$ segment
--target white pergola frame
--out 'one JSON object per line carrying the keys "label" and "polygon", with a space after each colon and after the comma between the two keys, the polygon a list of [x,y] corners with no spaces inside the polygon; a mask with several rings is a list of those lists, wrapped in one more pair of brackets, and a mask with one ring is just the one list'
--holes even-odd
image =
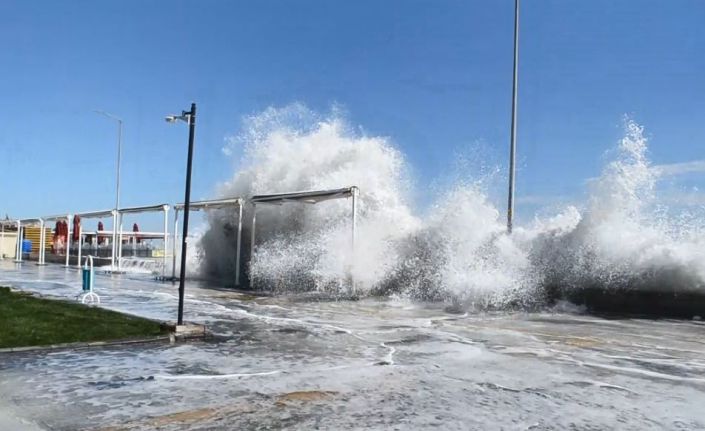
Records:
{"label": "white pergola frame", "polygon": [[40,234],[39,255],[37,265],[44,265],[44,243],[43,245],[44,237],[44,220],[41,218],[28,218],[26,219],[20,219],[16,220],[17,226],[17,231],[16,254],[15,262],[20,263],[23,261],[22,256],[22,239],[24,230],[24,226],[40,225]]}
{"label": "white pergola frame", "polygon": [[[69,268],[70,244],[71,240],[72,218],[72,214],[68,214],[64,215],[48,216],[43,218],[45,222],[52,221],[56,221],[65,219],[69,230],[67,233],[66,246],[66,255],[65,266]],[[44,228],[42,231],[42,237],[46,235]],[[43,240],[46,241],[46,239]]]}
{"label": "white pergola frame", "polygon": [[262,195],[255,195],[250,200],[253,206],[251,240],[250,248],[252,257],[255,253],[256,227],[256,210],[258,204],[280,205],[290,202],[296,202],[314,205],[327,200],[352,198],[351,215],[351,241],[352,255],[354,256],[355,248],[357,209],[357,201],[359,194],[359,189],[356,185],[346,188],[282,193]]}
{"label": "white pergola frame", "polygon": [[[242,229],[242,220],[244,199],[237,197],[229,198],[210,200],[197,201],[189,203],[189,211],[197,211],[215,209],[220,209],[234,206],[238,206],[238,225],[236,247],[235,287],[240,287],[240,263],[241,251]],[[174,205],[174,228],[172,250],[172,280],[176,280],[176,268],[178,229],[179,212],[184,210],[185,204],[182,203]]]}
{"label": "white pergola frame", "polygon": [[[20,237],[19,220],[0,220],[0,239],[5,240],[5,226],[14,225],[17,230],[17,237]],[[15,242],[15,261],[17,261],[17,242]],[[0,255],[0,260],[4,260],[1,253]]]}
{"label": "white pergola frame", "polygon": [[[84,234],[113,235],[111,258],[111,271],[121,271],[122,243],[124,236],[132,237],[139,236],[151,238],[163,238],[164,244],[163,257],[163,277],[168,259],[167,249],[169,245],[168,212],[171,207],[167,204],[155,205],[123,208],[116,210],[94,211],[34,218],[0,221],[0,234],[4,238],[5,226],[9,224],[17,224],[17,237],[15,262],[22,262],[22,234],[25,225],[40,225],[41,230],[40,237],[39,265],[45,265],[46,233],[44,229],[47,221],[66,220],[68,225],[65,266],[70,268],[70,250],[73,233],[73,217],[78,216],[81,220],[106,218],[111,216],[113,221],[112,231],[83,232],[82,222],[79,226],[78,240],[77,267],[81,267],[83,240]],[[356,185],[347,188],[280,193],[253,196],[249,201],[252,205],[252,226],[250,250],[253,257],[256,247],[256,221],[257,205],[280,205],[291,202],[310,204],[316,204],[327,200],[352,198],[351,216],[352,220],[351,231],[351,245],[354,256],[356,236],[356,224],[359,189]],[[189,211],[196,211],[225,208],[234,206],[238,207],[238,221],[236,251],[235,285],[240,287],[243,207],[247,200],[239,197],[190,202]],[[164,232],[123,232],[123,215],[128,214],[150,212],[162,211],[164,215]],[[172,246],[172,279],[176,280],[176,265],[178,237],[179,212],[184,210],[185,204],[174,204],[174,228]]]}
{"label": "white pergola frame", "polygon": [[[115,210],[105,210],[101,211],[97,211],[80,213],[76,213],[75,216],[80,216],[81,222],[79,225],[77,262],[76,267],[81,268],[82,247],[83,243],[83,236],[89,232],[83,232],[83,225],[82,221],[85,219],[101,219],[111,215],[113,222],[112,231],[95,231],[96,235],[101,234],[112,234],[116,229],[115,223],[117,219],[117,215]],[[67,235],[67,241],[66,245],[67,253],[66,266],[69,267],[69,262],[70,246],[73,228],[71,219],[74,218],[70,215],[66,215],[69,217],[67,224],[69,229]],[[116,255],[115,241],[113,241],[111,255],[111,269],[115,269],[115,253]]]}
{"label": "white pergola frame", "polygon": [[[139,236],[155,238],[160,238],[164,239],[163,260],[163,274],[166,270],[169,235],[168,228],[168,213],[170,206],[166,204],[123,208],[117,211],[109,210],[82,212],[72,214],[48,216],[39,218],[31,218],[0,222],[2,226],[2,234],[4,238],[4,228],[7,223],[17,224],[16,262],[22,262],[21,241],[24,226],[39,224],[41,229],[39,246],[40,250],[38,264],[42,265],[46,264],[45,258],[46,232],[44,228],[49,221],[66,220],[68,228],[66,244],[66,255],[65,266],[70,267],[70,250],[73,233],[73,217],[78,216],[81,220],[111,218],[113,222],[112,230],[103,230],[92,232],[84,232],[82,222],[79,228],[78,252],[76,266],[80,268],[83,248],[83,237],[88,234],[93,234],[113,237],[111,256],[111,271],[121,271],[122,243],[124,236]],[[164,211],[164,232],[124,232],[122,226],[124,214]]]}
{"label": "white pergola frame", "polygon": [[[162,262],[163,260],[162,276],[164,276],[166,271],[166,266],[168,259],[167,253],[168,249],[168,240],[169,236],[168,227],[168,214],[170,207],[168,204],[160,204],[156,205],[143,206],[122,208],[117,211],[117,216],[119,229],[118,234],[118,238],[116,242],[117,246],[117,271],[121,273],[122,249],[123,236],[133,237],[140,236],[150,238],[162,238],[164,242]],[[158,212],[163,211],[163,232],[134,232],[130,231],[125,233],[123,229],[123,218],[124,214],[132,214],[150,212]]]}
{"label": "white pergola frame", "polygon": [[[17,226],[18,221],[16,220],[0,220],[0,243],[4,243],[5,234],[6,230],[5,229],[7,225],[13,225]],[[0,260],[4,260],[4,258],[1,251],[0,252]],[[15,247],[15,253],[17,249],[17,248],[16,244]],[[19,236],[19,231],[18,229],[17,236]],[[14,257],[17,258],[17,256]]]}

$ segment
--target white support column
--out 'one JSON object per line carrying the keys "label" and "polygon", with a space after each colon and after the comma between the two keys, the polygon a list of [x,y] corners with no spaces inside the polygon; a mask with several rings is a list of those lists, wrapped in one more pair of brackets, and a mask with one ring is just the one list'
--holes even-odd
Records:
{"label": "white support column", "polygon": [[81,266],[82,249],[83,239],[82,224],[79,224],[78,237],[78,245],[77,262],[77,266],[80,270]]}
{"label": "white support column", "polygon": [[242,225],[243,208],[242,207],[242,200],[238,200],[238,223],[237,240],[236,247],[235,278],[235,285],[240,287],[240,271],[241,247]]}
{"label": "white support column", "polygon": [[[250,264],[250,268],[254,258],[255,249],[256,229],[256,205],[257,204],[253,203],[253,215],[251,229],[252,229],[251,234],[251,243]],[[250,271],[251,276],[250,277],[250,288],[254,288],[255,282],[254,277],[252,271]]]}
{"label": "white support column", "polygon": [[163,262],[162,277],[166,277],[166,267],[168,259],[167,255],[168,247],[168,214],[169,206],[164,204],[163,208],[164,216],[164,231],[163,242],[164,240],[163,249]]}
{"label": "white support column", "polygon": [[66,245],[65,243],[66,248],[65,250],[66,254],[65,261],[65,267],[69,267],[70,263],[69,258],[70,260],[70,249],[72,233],[71,216],[69,213],[66,220],[67,224],[68,231],[67,229]]}
{"label": "white support column", "polygon": [[117,255],[117,262],[118,272],[121,272],[121,265],[123,249],[123,214],[118,211],[119,229],[119,235],[117,247],[118,252]]}
{"label": "white support column", "polygon": [[352,217],[351,239],[351,243],[353,255],[354,256],[355,247],[356,233],[357,206],[357,200],[359,191],[357,187],[352,187],[352,213],[351,217]]}
{"label": "white support column", "polygon": [[356,231],[357,212],[357,208],[358,188],[353,186],[351,190],[352,194],[351,223],[351,251],[350,270],[350,274],[351,286],[354,294],[355,290],[355,281],[353,276],[355,268],[355,253]]}
{"label": "white support column", "polygon": [[256,228],[256,204],[253,203],[253,213],[251,231],[251,254],[250,261],[254,255],[255,250]]}
{"label": "white support column", "polygon": [[[0,248],[1,246],[4,250],[4,237],[5,239],[4,230],[5,225],[3,222],[0,226],[1,230],[0,231]],[[2,249],[0,249],[0,260],[4,260],[4,254],[2,253]]]}
{"label": "white support column", "polygon": [[39,242],[38,259],[37,264],[39,265],[43,265],[45,244],[46,239],[45,236],[45,223],[43,219],[40,219],[40,237]]}
{"label": "white support column", "polygon": [[17,225],[18,229],[17,236],[17,250],[15,262],[21,263],[22,261],[22,236],[23,228],[20,221],[18,221]]}
{"label": "white support column", "polygon": [[174,210],[174,225],[172,247],[172,280],[176,280],[176,266],[177,258],[178,222],[178,217],[179,211],[176,207]]}
{"label": "white support column", "polygon": [[[111,271],[115,271],[116,269],[115,263],[117,238],[117,210],[112,211],[113,216],[112,225],[112,244],[111,251]],[[80,242],[80,237],[79,240]]]}

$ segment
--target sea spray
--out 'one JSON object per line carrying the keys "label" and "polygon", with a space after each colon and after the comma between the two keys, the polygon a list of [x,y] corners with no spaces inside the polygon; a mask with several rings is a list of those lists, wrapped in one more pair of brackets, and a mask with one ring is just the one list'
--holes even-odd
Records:
{"label": "sea spray", "polygon": [[651,167],[647,155],[647,141],[643,134],[643,128],[630,119],[625,119],[625,135],[617,147],[615,158],[606,165],[600,177],[590,181],[590,197],[581,217],[573,217],[576,222],[573,228],[538,233],[532,241],[532,262],[542,275],[542,285],[567,292],[589,288],[605,290],[624,289],[672,291],[701,290],[705,279],[705,255],[702,250],[703,241],[692,223],[678,223],[679,218],[664,218],[656,191],[658,170]]}
{"label": "sea spray", "polygon": [[[322,117],[297,104],[281,109],[269,109],[245,120],[243,131],[231,144],[244,146],[244,156],[233,178],[219,189],[220,197],[248,197],[257,194],[358,186],[361,190],[355,252],[350,243],[350,201],[336,200],[313,205],[290,203],[279,206],[258,206],[257,241],[254,256],[249,256],[250,205],[245,208],[243,263],[258,288],[280,291],[320,291],[335,295],[347,291],[353,281],[358,294],[395,294],[423,300],[444,300],[476,304],[481,307],[534,304],[559,291],[568,292],[594,286],[603,289],[650,289],[657,285],[668,290],[702,289],[705,278],[705,247],[692,223],[695,218],[666,216],[657,199],[658,170],[649,165],[642,128],[631,120],[625,120],[625,136],[599,178],[590,181],[590,197],[584,207],[568,206],[552,217],[536,219],[533,224],[518,227],[508,236],[500,212],[487,197],[488,179],[481,177],[450,186],[439,196],[428,215],[421,218],[410,206],[411,181],[403,154],[386,138],[369,136],[361,131],[350,128],[338,111]],[[209,228],[202,238],[202,269],[208,275],[231,279],[234,268],[236,220],[232,211],[220,210],[209,215]]]}
{"label": "sea spray", "polygon": [[[271,287],[282,286],[289,290],[336,289],[352,274],[359,289],[367,290],[381,279],[395,262],[394,242],[418,228],[420,220],[412,214],[407,200],[410,184],[406,163],[402,155],[387,138],[368,136],[361,132],[352,131],[337,112],[323,119],[300,105],[293,105],[283,109],[268,109],[262,114],[246,119],[242,133],[232,142],[245,144],[245,155],[234,177],[220,188],[219,195],[249,197],[258,194],[336,188],[355,185],[365,192],[360,194],[355,256],[351,256],[350,231],[351,215],[350,202],[343,200],[328,201],[317,205],[288,204],[280,206],[262,205],[257,208],[256,255],[249,259],[249,222],[244,227],[245,246],[244,261],[250,261],[248,274],[261,286]],[[204,263],[203,270],[209,275],[223,276],[234,269],[234,241],[222,233],[225,227],[232,225],[232,215],[222,211],[210,217],[211,228],[203,238]],[[252,208],[247,206],[244,219],[250,220]]]}

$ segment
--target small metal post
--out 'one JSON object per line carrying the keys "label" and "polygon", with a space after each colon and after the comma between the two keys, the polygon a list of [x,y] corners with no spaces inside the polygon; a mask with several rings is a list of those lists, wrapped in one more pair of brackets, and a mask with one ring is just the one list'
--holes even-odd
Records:
{"label": "small metal post", "polygon": [[240,270],[241,248],[242,224],[243,209],[242,206],[242,201],[240,198],[238,201],[239,212],[238,213],[238,221],[237,242],[236,246],[235,279],[235,285],[240,287]]}

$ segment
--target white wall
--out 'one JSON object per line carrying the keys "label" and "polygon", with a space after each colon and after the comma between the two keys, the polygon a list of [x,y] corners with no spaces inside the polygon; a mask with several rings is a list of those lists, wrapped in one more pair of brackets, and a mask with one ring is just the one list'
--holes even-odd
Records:
{"label": "white wall", "polygon": [[16,249],[16,244],[17,232],[4,232],[4,238],[2,233],[0,233],[0,258],[11,259],[15,259]]}

